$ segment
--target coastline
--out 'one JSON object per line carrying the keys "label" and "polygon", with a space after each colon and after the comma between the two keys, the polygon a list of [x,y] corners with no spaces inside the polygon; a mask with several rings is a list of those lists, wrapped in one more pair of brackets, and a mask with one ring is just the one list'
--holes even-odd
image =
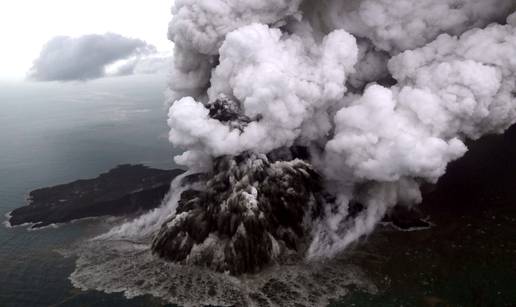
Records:
{"label": "coastline", "polygon": [[25,198],[25,206],[14,209],[5,214],[6,219],[2,224],[7,228],[26,228],[31,231],[52,228],[57,228],[62,225],[92,218],[125,216],[145,212],[159,206],[163,198],[169,191],[171,181],[185,171],[178,169],[165,170],[152,168],[141,164],[136,165],[122,164],[102,173],[95,178],[75,180],[71,182],[49,187],[40,188],[30,191]]}

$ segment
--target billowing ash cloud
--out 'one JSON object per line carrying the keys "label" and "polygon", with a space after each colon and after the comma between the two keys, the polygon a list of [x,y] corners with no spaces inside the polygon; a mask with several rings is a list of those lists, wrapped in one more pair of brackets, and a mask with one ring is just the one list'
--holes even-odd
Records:
{"label": "billowing ash cloud", "polygon": [[[331,127],[329,115],[324,111],[345,93],[346,73],[352,71],[358,53],[355,40],[352,36],[343,31],[336,31],[325,37],[320,44],[309,38],[306,40],[299,36],[284,36],[279,29],[273,29],[261,24],[252,24],[229,34],[220,49],[220,63],[212,72],[211,86],[208,91],[208,99],[213,102],[222,95],[232,97],[241,102],[241,106],[247,116],[255,120],[242,130],[233,129],[209,116],[208,111],[201,102],[197,102],[190,98],[181,99],[170,108],[169,121],[171,128],[170,140],[177,145],[204,148],[210,155],[237,154],[246,150],[265,153],[280,147],[294,144],[295,140],[301,137],[315,139],[325,135]],[[205,129],[207,134],[199,135],[199,131]]]}
{"label": "billowing ash cloud", "polygon": [[[368,232],[395,206],[413,206],[422,201],[421,183],[435,183],[445,172],[448,164],[464,155],[467,149],[464,141],[492,133],[501,133],[516,121],[516,3],[512,0],[258,0],[249,1],[225,0],[207,1],[177,0],[168,36],[176,43],[170,82],[169,114],[170,142],[187,150],[175,161],[189,167],[191,175],[175,183],[170,198],[162,208],[111,231],[106,237],[151,242],[154,254],[176,262],[205,266],[215,270],[236,273],[255,272],[269,264],[289,259],[331,257]],[[116,268],[112,268],[113,279],[120,280]]]}
{"label": "billowing ash cloud", "polygon": [[145,41],[138,39],[127,38],[118,34],[108,33],[102,35],[92,34],[74,38],[72,37],[60,36],[52,38],[43,48],[39,56],[34,62],[29,74],[30,78],[40,81],[61,81],[84,80],[99,78],[105,76],[107,66],[121,60],[130,59],[126,67],[125,65],[123,71],[113,73],[114,75],[121,74],[132,74],[140,61],[150,54],[156,53],[155,47],[146,43]]}
{"label": "billowing ash cloud", "polygon": [[481,28],[493,22],[504,23],[507,16],[514,8],[514,2],[509,0],[444,0],[436,2],[431,0],[409,1],[371,0],[351,1],[329,0],[320,1],[314,0],[309,0],[304,3],[303,11],[313,27],[323,31],[339,28],[345,29],[356,36],[369,39],[376,48],[394,53],[423,46],[441,34],[459,35],[471,28]]}
{"label": "billowing ash cloud", "polygon": [[[308,257],[330,256],[344,248],[358,237],[370,231],[389,209],[396,205],[411,205],[422,201],[419,187],[422,182],[435,183],[444,173],[448,163],[462,156],[467,150],[463,140],[477,138],[485,134],[501,132],[516,121],[516,61],[516,37],[513,12],[516,5],[512,0],[389,1],[385,0],[341,1],[288,1],[274,0],[245,2],[225,0],[212,3],[191,0],[177,2],[168,34],[178,47],[170,85],[175,94],[170,99],[169,121],[171,142],[188,150],[175,160],[194,169],[209,168],[211,159],[225,155],[235,156],[247,152],[267,154],[277,149],[303,145],[310,153],[308,160],[323,175],[327,192],[336,199],[325,203],[322,215],[313,222],[312,244],[308,250]],[[222,100],[235,100],[239,114],[248,120],[223,121],[212,116],[211,108]],[[359,202],[364,209],[351,217],[349,205]]]}
{"label": "billowing ash cloud", "polygon": [[[75,286],[114,292],[124,288],[128,296],[150,293],[182,305],[294,305],[319,306],[341,296],[335,276],[343,276],[350,271],[339,266],[339,261],[322,262],[329,268],[324,274],[311,274],[320,263],[303,264],[302,260],[334,256],[362,236],[372,231],[379,221],[395,206],[413,206],[422,201],[421,184],[436,182],[445,172],[448,164],[464,155],[467,149],[464,141],[492,133],[501,133],[516,121],[516,3],[511,0],[253,0],[176,0],[168,35],[175,43],[170,83],[169,112],[170,142],[187,150],[175,161],[189,167],[189,172],[172,183],[171,192],[162,207],[118,227],[88,243],[71,278]],[[293,287],[292,296],[270,297],[266,285],[273,280],[282,280],[284,285]],[[235,279],[213,271],[235,274],[257,273],[273,263],[290,265],[276,270],[264,270],[259,278]],[[315,275],[322,276],[322,290],[306,298],[315,284],[302,285],[302,280],[312,280]],[[284,279],[293,263],[300,266],[297,277]],[[189,264],[210,269],[192,268]],[[200,287],[191,292],[191,285]]]}

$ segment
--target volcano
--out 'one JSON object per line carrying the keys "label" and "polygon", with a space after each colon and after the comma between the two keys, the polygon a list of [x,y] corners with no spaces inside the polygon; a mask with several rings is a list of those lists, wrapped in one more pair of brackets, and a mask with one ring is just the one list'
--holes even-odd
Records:
{"label": "volcano", "polygon": [[[236,156],[226,156],[215,159],[211,172],[189,176],[183,181],[191,187],[182,193],[175,215],[165,222],[154,239],[152,249],[157,255],[176,262],[204,266],[220,272],[229,272],[233,274],[256,273],[274,261],[283,262],[290,258],[301,259],[309,243],[312,220],[319,215],[323,201],[323,192],[321,177],[310,164],[298,158],[294,149],[290,150],[285,149],[281,155],[273,153],[268,155],[247,153]],[[284,160],[285,156],[290,156],[289,160]],[[283,159],[277,160],[280,155]]]}

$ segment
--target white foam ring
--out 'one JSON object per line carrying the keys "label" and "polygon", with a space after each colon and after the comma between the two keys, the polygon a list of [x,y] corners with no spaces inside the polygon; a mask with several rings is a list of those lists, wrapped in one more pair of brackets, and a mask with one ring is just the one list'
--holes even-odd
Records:
{"label": "white foam ring", "polygon": [[245,276],[239,278],[197,267],[179,265],[159,258],[151,253],[150,244],[152,236],[167,217],[175,212],[179,196],[183,190],[178,187],[183,175],[172,182],[172,193],[166,199],[161,207],[134,220],[117,227],[105,234],[82,243],[61,254],[68,256],[74,255],[78,256],[75,270],[69,278],[74,286],[83,290],[93,289],[109,293],[122,292],[128,298],[149,294],[169,302],[186,306],[212,305],[223,306],[319,306],[329,303],[329,299],[336,299],[346,295],[351,287],[373,293],[378,292],[376,288],[356,266],[338,260],[322,262],[301,263],[270,268],[257,275]]}
{"label": "white foam ring", "polygon": [[183,306],[215,305],[220,306],[324,306],[332,299],[337,299],[348,294],[350,287],[374,294],[377,289],[356,266],[336,261],[313,263],[301,263],[294,265],[271,268],[257,275],[238,278],[229,275],[195,267],[179,265],[160,259],[151,253],[149,245],[130,241],[97,239],[88,242],[80,247],[76,270],[71,274],[70,279],[74,286],[83,290],[93,289],[109,293],[122,292],[128,298],[149,294],[169,302]]}

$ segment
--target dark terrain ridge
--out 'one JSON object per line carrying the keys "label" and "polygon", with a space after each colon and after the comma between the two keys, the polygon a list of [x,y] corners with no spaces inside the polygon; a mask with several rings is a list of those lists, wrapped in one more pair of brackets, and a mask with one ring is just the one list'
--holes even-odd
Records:
{"label": "dark terrain ridge", "polygon": [[163,170],[151,168],[141,165],[133,165],[125,164],[116,167],[94,179],[79,180],[69,183],[35,190],[29,193],[27,206],[16,209],[10,213],[10,221],[11,227],[28,223],[34,224],[30,228],[39,228],[56,223],[65,223],[70,221],[89,217],[112,216],[120,216],[149,210],[159,206],[163,198],[169,190],[172,179],[185,171],[177,169],[169,170]]}

